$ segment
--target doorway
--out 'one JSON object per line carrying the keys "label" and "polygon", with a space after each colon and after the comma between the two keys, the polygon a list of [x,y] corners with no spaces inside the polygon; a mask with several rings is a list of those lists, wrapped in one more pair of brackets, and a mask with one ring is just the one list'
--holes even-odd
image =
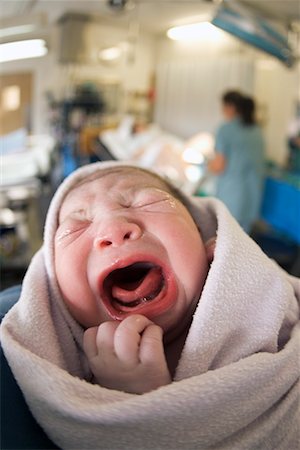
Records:
{"label": "doorway", "polygon": [[6,135],[20,129],[26,129],[28,133],[31,131],[31,115],[32,93],[32,87],[33,77],[31,73],[18,73],[14,74],[10,74],[0,75],[0,136]]}

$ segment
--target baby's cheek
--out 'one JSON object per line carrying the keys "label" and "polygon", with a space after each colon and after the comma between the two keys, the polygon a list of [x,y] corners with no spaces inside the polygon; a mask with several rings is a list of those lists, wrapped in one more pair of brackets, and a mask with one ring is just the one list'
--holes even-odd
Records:
{"label": "baby's cheek", "polygon": [[81,286],[83,280],[83,276],[84,272],[80,270],[80,266],[79,259],[77,254],[73,252],[69,252],[67,248],[61,249],[59,245],[55,249],[55,270],[59,286],[64,295],[72,296],[80,294]]}
{"label": "baby's cheek", "polygon": [[86,255],[81,249],[71,252],[66,248],[62,251],[58,250],[55,256],[55,269],[58,283],[64,302],[73,318],[85,327],[97,326],[103,321],[97,306],[97,302],[89,284],[87,276],[86,261]]}
{"label": "baby's cheek", "polygon": [[184,248],[181,257],[178,261],[179,266],[178,269],[180,278],[185,288],[186,294],[188,299],[192,299],[200,293],[203,287],[208,271],[208,262],[204,246],[199,235],[189,236],[191,237],[181,244],[185,247]]}
{"label": "baby's cheek", "polygon": [[69,265],[65,264],[61,260],[57,260],[55,266],[56,275],[59,287],[64,297],[71,298],[73,297],[74,293],[74,283],[71,269]]}

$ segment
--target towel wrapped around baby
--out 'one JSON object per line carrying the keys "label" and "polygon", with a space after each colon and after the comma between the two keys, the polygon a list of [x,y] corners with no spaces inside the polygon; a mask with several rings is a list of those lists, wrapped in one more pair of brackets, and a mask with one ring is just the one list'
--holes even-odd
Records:
{"label": "towel wrapped around baby", "polygon": [[186,339],[172,383],[141,395],[112,390],[90,383],[91,374],[83,349],[83,329],[70,315],[61,297],[54,270],[54,239],[59,208],[65,196],[76,183],[89,174],[113,166],[117,163],[97,163],[79,169],[60,186],[51,204],[46,221],[44,245],[33,258],[24,280],[20,299],[5,317],[1,327],[1,341],[5,355],[33,415],[53,442],[63,449],[131,449],[163,449],[182,450],[203,449],[242,450],[266,449],[297,450],[300,440],[299,408],[300,346],[300,322],[299,318],[300,280],[286,274],[245,234],[222,203],[214,199],[188,199],[189,209],[205,240],[217,235],[214,257]]}

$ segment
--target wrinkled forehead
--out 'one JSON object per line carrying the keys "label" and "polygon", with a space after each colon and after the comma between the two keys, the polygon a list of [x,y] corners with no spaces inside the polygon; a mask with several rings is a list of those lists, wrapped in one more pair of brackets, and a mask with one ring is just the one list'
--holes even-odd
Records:
{"label": "wrinkled forehead", "polygon": [[102,194],[104,200],[110,192],[123,194],[129,191],[135,192],[148,187],[152,187],[166,191],[171,194],[171,190],[166,182],[158,176],[153,175],[150,173],[134,168],[118,168],[114,170],[109,170],[96,173],[82,180],[73,187],[68,193],[62,202],[61,208],[59,216],[71,205],[81,202],[89,202],[95,194],[99,198]]}
{"label": "wrinkled forehead", "polygon": [[170,189],[166,182],[158,176],[136,168],[126,167],[128,168],[119,168],[96,173],[82,180],[73,187],[65,199],[66,200],[71,196],[76,196],[95,190],[99,191],[103,190],[107,191],[112,189],[121,191],[132,186],[138,188],[151,187],[151,186],[165,190],[169,192]]}

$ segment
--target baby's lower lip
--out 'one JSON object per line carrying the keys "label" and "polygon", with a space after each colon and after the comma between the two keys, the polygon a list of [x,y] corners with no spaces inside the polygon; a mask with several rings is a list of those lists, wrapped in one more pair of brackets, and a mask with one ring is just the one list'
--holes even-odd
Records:
{"label": "baby's lower lip", "polygon": [[152,320],[161,315],[170,309],[176,301],[178,288],[176,280],[173,273],[170,269],[161,268],[163,275],[163,285],[158,290],[158,294],[153,298],[138,299],[138,301],[127,304],[114,299],[110,294],[109,296],[103,287],[103,282],[100,288],[100,295],[104,305],[110,317],[114,320],[122,321],[125,318],[133,314],[141,314]]}

